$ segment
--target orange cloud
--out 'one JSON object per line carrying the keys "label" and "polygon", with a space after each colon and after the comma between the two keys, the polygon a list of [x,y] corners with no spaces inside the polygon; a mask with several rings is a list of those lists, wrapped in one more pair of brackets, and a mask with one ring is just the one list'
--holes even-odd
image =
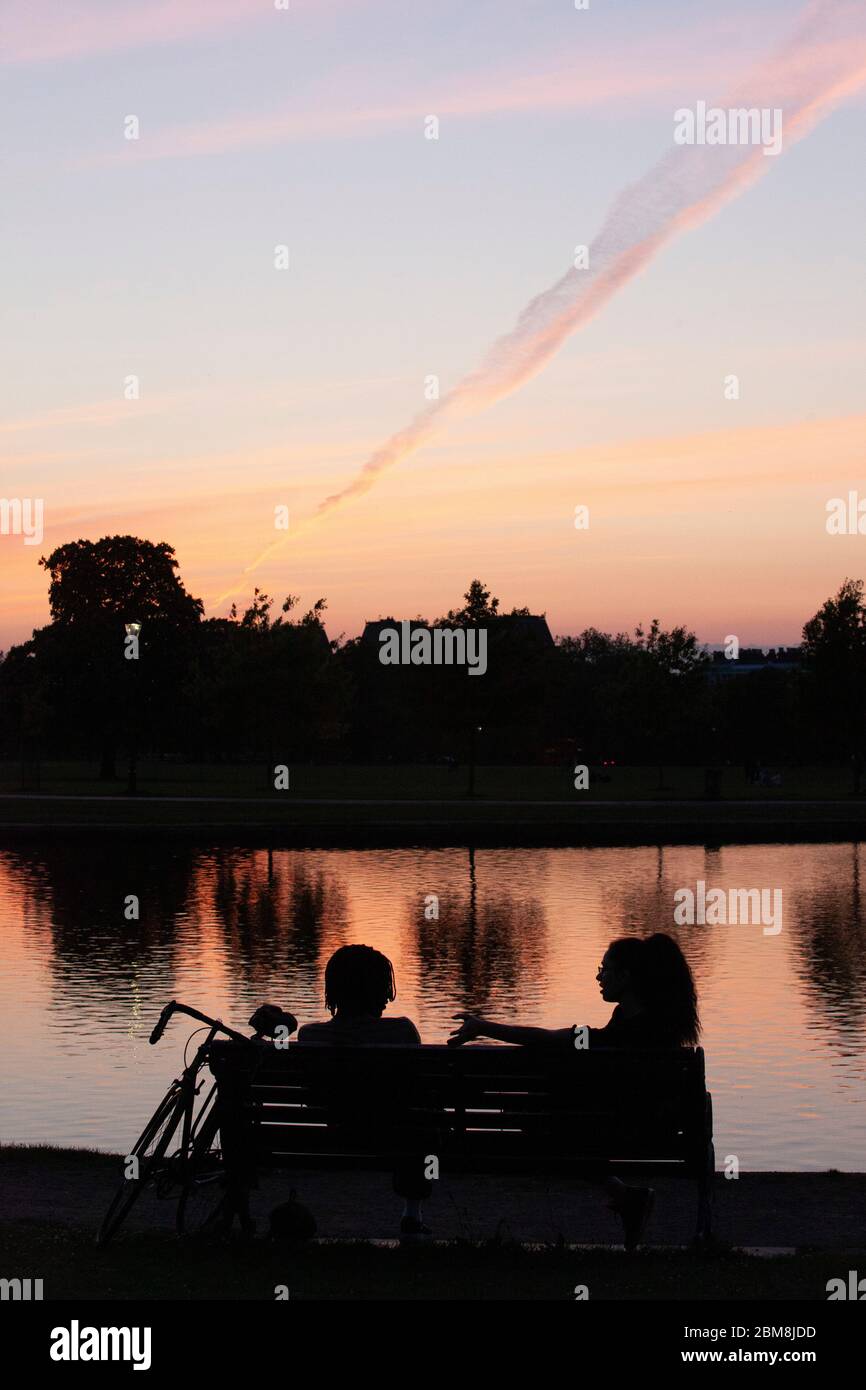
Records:
{"label": "orange cloud", "polygon": [[[505,438],[489,463],[478,466],[474,438],[436,450],[435,471],[416,468],[393,475],[388,487],[333,515],[327,529],[292,530],[285,550],[268,554],[255,579],[243,574],[235,590],[245,604],[256,581],[271,593],[300,592],[304,604],[325,593],[333,632],[357,630],[365,617],[386,613],[445,612],[476,572],[493,584],[505,603],[526,603],[547,611],[557,632],[592,624],[620,627],[656,611],[672,621],[690,621],[708,640],[732,609],[752,637],[795,638],[803,621],[859,562],[846,538],[828,538],[824,525],[826,499],[864,483],[866,414],[625,440],[567,450],[517,449]],[[157,477],[117,475],[113,499],[80,467],[74,496],[46,494],[44,546],[37,553],[14,537],[1,537],[2,648],[48,619],[46,582],[34,559],[67,540],[128,531],[175,545],[187,589],[206,600],[209,617],[224,610],[214,599],[273,534],[274,487],[263,484],[260,468],[270,466],[271,454],[224,455],[187,473],[180,458]],[[590,531],[575,533],[572,513],[577,502],[591,506]],[[317,480],[312,473],[304,478],[304,496],[314,499]]]}

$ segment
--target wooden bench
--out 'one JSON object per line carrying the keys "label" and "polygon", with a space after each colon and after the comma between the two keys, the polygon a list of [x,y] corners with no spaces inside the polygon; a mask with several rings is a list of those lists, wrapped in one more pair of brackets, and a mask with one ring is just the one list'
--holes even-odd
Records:
{"label": "wooden bench", "polygon": [[253,1050],[231,1042],[215,1042],[210,1050],[210,1067],[216,1080],[221,1142],[230,1188],[241,1215],[246,1191],[261,1168],[393,1168],[395,1128],[437,1138],[434,1152],[443,1172],[513,1171],[597,1176],[606,1162],[617,1175],[683,1173],[698,1184],[696,1240],[710,1237],[714,1159],[711,1097],[706,1089],[703,1049],[687,1048],[665,1051],[602,1049],[550,1051],[506,1046],[341,1046],[291,1044],[283,1049]]}

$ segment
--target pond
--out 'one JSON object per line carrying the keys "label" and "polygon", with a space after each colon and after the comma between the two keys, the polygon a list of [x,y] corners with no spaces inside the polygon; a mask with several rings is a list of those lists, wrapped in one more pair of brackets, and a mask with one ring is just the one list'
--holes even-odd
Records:
{"label": "pond", "polygon": [[[177,1068],[189,1028],[176,1019],[156,1049],[147,1038],[163,1003],[174,997],[242,1027],[258,1002],[273,1001],[291,1009],[302,1023],[324,1016],[322,977],[327,958],[341,943],[368,942],[392,956],[399,995],[391,1010],[414,1018],[425,1041],[444,1041],[457,1010],[482,1011],[495,1018],[553,1027],[604,1023],[611,1008],[601,1000],[594,973],[611,938],[666,929],[682,944],[698,984],[719,1162],[735,1154],[744,1170],[866,1169],[866,933],[862,884],[866,866],[861,845],[833,844],[524,849],[276,850],[94,840],[0,849],[0,1041],[3,1051],[3,1142],[45,1142],[126,1151]],[[780,902],[779,930],[752,921],[675,923],[675,896],[702,883],[730,894],[755,887]]]}

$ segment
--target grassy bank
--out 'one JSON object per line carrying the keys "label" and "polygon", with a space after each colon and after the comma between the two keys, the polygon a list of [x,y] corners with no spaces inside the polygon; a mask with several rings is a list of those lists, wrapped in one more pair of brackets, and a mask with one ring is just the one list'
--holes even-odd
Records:
{"label": "grassy bank", "polygon": [[[316,800],[355,799],[394,802],[419,800],[452,802],[469,799],[469,768],[464,765],[299,764],[290,766],[290,790],[274,792],[272,771],[262,764],[204,765],[143,761],[137,767],[138,796],[271,799],[283,806],[295,798]],[[590,768],[588,788],[577,792],[571,766],[490,766],[479,763],[475,773],[474,798],[482,801],[557,802],[565,807],[577,804],[629,801],[646,802],[706,799],[703,767],[641,767]],[[780,770],[780,786],[750,785],[741,766],[722,769],[720,787],[722,799],[745,800],[757,805],[791,801],[851,801],[853,784],[850,771],[843,767],[806,766]],[[20,762],[0,762],[0,798],[28,791],[62,797],[125,796],[128,768],[119,760],[116,780],[99,781],[96,764],[77,762],[40,762],[37,789],[31,771],[23,777]]]}
{"label": "grassy bank", "polygon": [[799,768],[785,772],[780,787],[748,785],[741,768],[724,769],[719,799],[705,798],[702,769],[689,768],[647,768],[625,768],[590,776],[590,788],[577,792],[567,769],[551,767],[479,767],[470,798],[468,768],[430,766],[304,766],[290,769],[290,788],[273,791],[261,766],[205,767],[142,764],[138,769],[137,795],[127,795],[125,779],[100,783],[89,764],[42,764],[37,788],[23,795],[20,765],[0,764],[0,827],[27,830],[100,827],[108,830],[275,831],[290,841],[419,840],[453,842],[455,830],[494,843],[512,836],[530,843],[654,838],[701,839],[710,834],[721,838],[858,837],[866,821],[866,799],[852,796],[850,774],[843,768]]}
{"label": "grassy bank", "polygon": [[312,1244],[298,1250],[279,1247],[266,1240],[197,1243],[159,1234],[132,1234],[103,1250],[95,1248],[92,1237],[60,1225],[0,1222],[0,1239],[5,1269],[19,1277],[43,1278],[45,1299],[209,1299],[274,1300],[278,1286],[286,1286],[291,1299],[550,1300],[574,1301],[576,1285],[586,1286],[590,1300],[742,1300],[826,1300],[827,1281],[864,1262],[864,1252],[816,1252],[767,1258],[726,1252],[702,1255],[687,1251],[647,1251],[628,1256],[620,1251],[527,1248],[505,1244],[437,1244],[423,1249],[385,1248],[363,1244]]}

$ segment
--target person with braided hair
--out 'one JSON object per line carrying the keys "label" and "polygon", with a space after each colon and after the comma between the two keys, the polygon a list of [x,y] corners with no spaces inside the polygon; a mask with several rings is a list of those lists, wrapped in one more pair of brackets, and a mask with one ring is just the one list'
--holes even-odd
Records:
{"label": "person with braided hair", "polygon": [[[329,959],[325,973],[325,1003],[332,1017],[328,1020],[307,1024],[298,1031],[297,1040],[300,1045],[321,1044],[351,1047],[368,1044],[413,1046],[422,1044],[416,1025],[406,1016],[384,1017],[384,1010],[396,997],[396,985],[392,963],[384,954],[367,945],[355,944],[339,948]],[[394,1192],[405,1200],[399,1234],[406,1239],[426,1238],[433,1234],[423,1221],[422,1202],[432,1194],[432,1181],[425,1176],[425,1155],[438,1150],[438,1133],[422,1131],[394,1117],[395,1096],[390,1090],[387,1095],[376,1094],[374,1087],[360,1079],[356,1068],[348,1069],[342,1087],[337,1070],[328,1089],[327,1102],[335,1126],[346,1140],[355,1135],[363,1142],[365,1131],[376,1125],[379,1111],[389,1116],[390,1140],[396,1155],[393,1176]]]}
{"label": "person with braided hair", "polygon": [[297,1034],[298,1043],[357,1044],[367,1043],[401,1045],[420,1044],[421,1039],[415,1024],[406,1017],[383,1017],[385,1008],[397,997],[393,965],[384,954],[367,945],[354,944],[341,947],[330,957],[325,970],[324,993],[325,1003],[331,1015],[329,1020],[307,1024]]}

